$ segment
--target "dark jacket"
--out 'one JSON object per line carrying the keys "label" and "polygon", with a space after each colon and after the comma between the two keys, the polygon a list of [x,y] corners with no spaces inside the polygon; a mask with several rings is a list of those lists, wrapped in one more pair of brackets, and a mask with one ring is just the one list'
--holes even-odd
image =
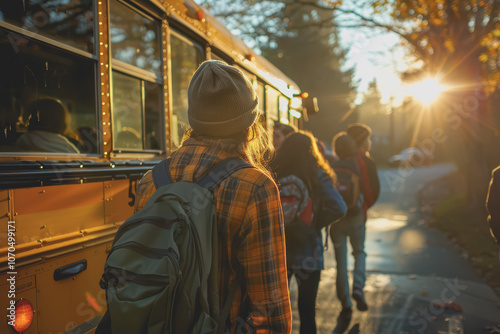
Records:
{"label": "dark jacket", "polygon": [[[323,254],[324,248],[320,224],[324,225],[328,223],[332,223],[344,217],[347,211],[347,207],[340,194],[335,188],[331,179],[322,169],[318,169],[318,177],[322,187],[321,192],[321,205],[323,209],[315,209],[314,215],[315,215],[313,227],[304,223],[286,227],[287,263],[289,270],[297,269],[320,270],[324,270],[324,258]],[[320,206],[313,203],[314,207],[320,207]]]}
{"label": "dark jacket", "polygon": [[364,201],[364,205],[365,221],[367,217],[367,211],[377,200],[380,194],[380,184],[377,172],[377,168],[374,159],[367,153],[365,154],[360,154],[354,158],[360,170],[361,176],[362,190]]}
{"label": "dark jacket", "polygon": [[490,226],[491,232],[497,243],[500,247],[500,167],[498,167],[492,172],[492,176],[486,201],[486,208],[489,214],[488,218],[488,222]]}

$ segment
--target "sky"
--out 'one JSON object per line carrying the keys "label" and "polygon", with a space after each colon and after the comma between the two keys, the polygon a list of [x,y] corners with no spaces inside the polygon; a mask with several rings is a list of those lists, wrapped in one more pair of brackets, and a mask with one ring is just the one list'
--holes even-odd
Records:
{"label": "sky", "polygon": [[[399,75],[415,65],[414,60],[408,54],[408,49],[401,44],[401,36],[383,29],[357,28],[340,28],[340,38],[341,46],[348,51],[345,60],[345,68],[354,68],[354,81],[358,83],[358,97],[355,103],[359,104],[370,83],[375,79],[382,98],[382,103],[387,103],[391,101],[395,105],[401,104],[404,97],[404,88]],[[388,9],[386,13],[382,12],[373,17],[373,10],[370,5],[365,8],[359,6],[360,1],[354,0],[343,0],[341,8],[353,10],[380,23],[391,23],[392,19],[390,15],[392,8]],[[344,16],[345,21],[350,16]],[[357,18],[351,16],[353,20]]]}
{"label": "sky", "polygon": [[383,103],[388,102],[393,95],[395,105],[401,103],[402,97],[402,84],[398,73],[405,71],[410,66],[408,57],[404,49],[401,45],[401,40],[396,34],[383,32],[382,33],[365,32],[350,28],[348,29],[342,29],[340,33],[341,44],[345,49],[349,50],[346,55],[344,69],[354,68],[354,76],[353,81],[358,82],[358,100],[354,102],[359,104],[361,98],[367,91],[369,85],[372,81],[376,80],[379,90],[381,94]]}

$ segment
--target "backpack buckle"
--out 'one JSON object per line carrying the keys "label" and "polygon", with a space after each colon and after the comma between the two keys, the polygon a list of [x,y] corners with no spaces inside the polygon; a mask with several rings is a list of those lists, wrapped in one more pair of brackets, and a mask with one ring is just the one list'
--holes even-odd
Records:
{"label": "backpack buckle", "polygon": [[99,286],[104,290],[106,290],[108,288],[109,284],[108,280],[105,274],[104,273],[101,277],[100,281],[99,282]]}

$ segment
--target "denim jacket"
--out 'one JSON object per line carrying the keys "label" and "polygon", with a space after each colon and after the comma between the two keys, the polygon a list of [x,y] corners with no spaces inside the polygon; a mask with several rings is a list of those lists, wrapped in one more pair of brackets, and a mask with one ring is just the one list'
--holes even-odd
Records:
{"label": "denim jacket", "polygon": [[345,216],[347,212],[347,207],[339,192],[335,188],[331,179],[322,169],[318,169],[318,178],[322,184],[321,195],[321,210],[316,210],[315,224],[312,227],[305,224],[297,224],[286,227],[287,261],[288,270],[304,269],[309,270],[324,270],[324,249],[321,225],[326,225],[337,221]]}

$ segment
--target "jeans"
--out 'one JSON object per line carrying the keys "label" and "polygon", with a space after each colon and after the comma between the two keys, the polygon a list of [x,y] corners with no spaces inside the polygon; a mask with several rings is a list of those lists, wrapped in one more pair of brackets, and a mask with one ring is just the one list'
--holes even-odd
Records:
{"label": "jeans", "polygon": [[334,251],[337,264],[337,279],[336,284],[337,294],[344,308],[352,307],[352,302],[350,296],[349,289],[347,251],[347,238],[349,238],[353,251],[353,255],[355,260],[354,264],[353,279],[353,289],[364,289],[366,277],[365,271],[366,265],[366,255],[364,248],[366,229],[364,215],[362,212],[360,215],[346,217],[339,222],[332,225],[330,229],[330,235],[334,245]]}
{"label": "jeans", "polygon": [[298,285],[298,308],[300,320],[300,334],[316,334],[316,325],[315,316],[316,300],[320,279],[321,270],[316,270],[294,269],[288,271],[288,280],[290,280],[294,274]]}

